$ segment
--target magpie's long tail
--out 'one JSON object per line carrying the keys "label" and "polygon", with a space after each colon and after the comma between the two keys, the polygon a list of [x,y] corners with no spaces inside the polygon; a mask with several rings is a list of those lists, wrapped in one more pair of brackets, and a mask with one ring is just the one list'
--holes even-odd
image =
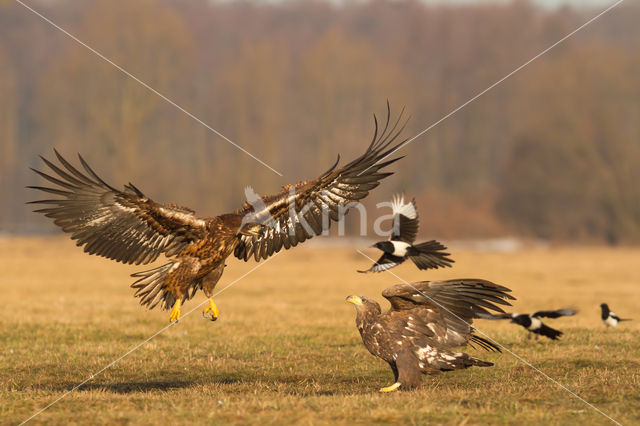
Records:
{"label": "magpie's long tail", "polygon": [[549,338],[553,340],[557,340],[563,333],[563,332],[554,329],[544,324],[534,332]]}
{"label": "magpie's long tail", "polygon": [[408,257],[413,261],[418,268],[422,270],[427,269],[435,269],[443,267],[451,267],[454,260],[448,257],[451,254],[444,251],[448,248],[437,241],[432,240],[430,241],[414,245],[410,248]]}

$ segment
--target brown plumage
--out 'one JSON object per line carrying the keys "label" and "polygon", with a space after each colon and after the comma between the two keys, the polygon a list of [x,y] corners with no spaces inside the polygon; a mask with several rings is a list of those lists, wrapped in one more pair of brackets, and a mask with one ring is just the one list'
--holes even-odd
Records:
{"label": "brown plumage", "polygon": [[[403,141],[397,141],[405,123],[401,123],[402,112],[394,124],[390,122],[390,113],[388,108],[384,129],[379,133],[377,119],[373,139],[365,153],[339,169],[336,164],[318,178],[283,187],[279,194],[264,197],[251,204],[247,203],[235,212],[210,218],[199,218],[193,210],[171,204],[163,205],[150,199],[131,183],[119,190],[104,182],[79,155],[82,172],[55,151],[60,166],[42,158],[52,172],[33,171],[54,185],[29,187],[58,197],[31,202],[45,205],[36,211],[49,217],[87,252],[128,264],[148,264],[163,254],[169,262],[153,269],[133,274],[137,280],[133,285],[141,303],[151,309],[159,304],[166,309],[173,307],[172,319],[178,319],[181,302],[192,297],[201,288],[209,298],[224,270],[226,258],[233,253],[240,259],[265,259],[284,248],[288,249],[320,233],[338,218],[339,209],[363,198],[386,177],[393,173],[380,171],[400,158],[386,159]],[[211,301],[213,320],[217,315],[217,309]]]}
{"label": "brown plumage", "polygon": [[380,390],[386,392],[398,389],[407,390],[417,387],[421,381],[421,375],[476,366],[489,366],[493,364],[450,349],[468,344],[477,345],[489,351],[499,351],[498,347],[481,337],[474,334],[470,323],[481,313],[488,314],[490,310],[504,312],[498,305],[511,305],[508,301],[513,299],[508,288],[481,279],[459,279],[443,281],[423,282],[395,285],[384,290],[382,294],[391,304],[391,308],[383,314],[377,301],[361,296],[349,296],[346,300],[356,306],[356,324],[366,348],[374,355],[388,362],[394,374],[395,384]]}

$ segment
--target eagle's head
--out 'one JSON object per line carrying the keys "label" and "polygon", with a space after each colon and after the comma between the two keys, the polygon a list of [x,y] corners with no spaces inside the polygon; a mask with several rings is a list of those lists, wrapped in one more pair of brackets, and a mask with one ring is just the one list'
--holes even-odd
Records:
{"label": "eagle's head", "polygon": [[375,301],[364,296],[351,295],[346,298],[346,302],[351,303],[356,307],[357,312],[368,312],[370,311],[378,314],[382,312],[379,304]]}
{"label": "eagle's head", "polygon": [[346,298],[346,302],[354,304],[356,307],[361,306],[364,304],[363,299],[363,297],[354,295],[351,295]]}
{"label": "eagle's head", "polygon": [[255,236],[260,237],[264,235],[265,230],[264,226],[258,223],[250,222],[243,225],[238,232],[239,234],[249,236]]}

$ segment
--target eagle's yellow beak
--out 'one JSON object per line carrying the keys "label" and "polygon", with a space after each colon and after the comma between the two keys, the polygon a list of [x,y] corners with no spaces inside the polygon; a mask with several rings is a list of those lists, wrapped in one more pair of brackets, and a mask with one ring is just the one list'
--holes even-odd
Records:
{"label": "eagle's yellow beak", "polygon": [[363,305],[362,299],[358,296],[352,295],[346,298],[346,302],[351,303],[355,305]]}

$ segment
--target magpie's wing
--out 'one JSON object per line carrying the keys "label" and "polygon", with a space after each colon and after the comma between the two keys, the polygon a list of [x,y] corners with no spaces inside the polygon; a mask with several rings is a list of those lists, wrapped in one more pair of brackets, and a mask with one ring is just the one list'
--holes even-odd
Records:
{"label": "magpie's wing", "polygon": [[611,312],[610,313],[610,317],[611,317],[618,321],[630,321],[633,319],[629,318],[622,318],[618,317],[615,313]]}
{"label": "magpie's wing", "polygon": [[410,203],[405,203],[404,199],[404,195],[394,195],[391,206],[393,213],[393,224],[391,240],[402,241],[411,244],[414,242],[418,232],[419,221],[414,199]]}
{"label": "magpie's wing", "polygon": [[534,317],[557,318],[563,316],[571,316],[576,314],[578,310],[564,308],[566,309],[553,310],[545,311],[537,311],[530,316]]}
{"label": "magpie's wing", "polygon": [[388,254],[384,253],[372,267],[367,270],[357,270],[361,273],[375,272],[379,272],[387,270],[392,268],[402,263],[405,259]]}

